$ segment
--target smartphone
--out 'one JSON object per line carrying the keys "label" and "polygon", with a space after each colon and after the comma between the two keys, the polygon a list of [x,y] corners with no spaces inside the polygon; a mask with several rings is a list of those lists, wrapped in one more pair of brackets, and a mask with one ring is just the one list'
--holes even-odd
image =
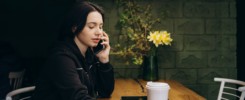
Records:
{"label": "smartphone", "polygon": [[102,40],[100,40],[96,47],[93,47],[93,50],[95,54],[97,54],[106,47],[103,46],[105,45],[100,44],[104,41]]}
{"label": "smartphone", "polygon": [[147,100],[147,96],[123,96],[122,95],[121,100]]}

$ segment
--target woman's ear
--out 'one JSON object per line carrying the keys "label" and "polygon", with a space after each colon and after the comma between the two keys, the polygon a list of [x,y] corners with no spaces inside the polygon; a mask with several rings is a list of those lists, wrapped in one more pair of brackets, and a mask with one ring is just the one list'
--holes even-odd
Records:
{"label": "woman's ear", "polygon": [[77,26],[73,26],[72,29],[73,34],[77,29]]}

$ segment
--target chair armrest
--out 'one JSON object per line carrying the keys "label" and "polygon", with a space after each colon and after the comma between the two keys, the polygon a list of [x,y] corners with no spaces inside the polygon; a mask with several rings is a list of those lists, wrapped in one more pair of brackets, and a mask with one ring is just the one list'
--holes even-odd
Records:
{"label": "chair armrest", "polygon": [[12,100],[12,97],[16,95],[28,92],[35,90],[35,86],[29,86],[31,87],[26,87],[17,89],[10,92],[6,95],[6,100]]}

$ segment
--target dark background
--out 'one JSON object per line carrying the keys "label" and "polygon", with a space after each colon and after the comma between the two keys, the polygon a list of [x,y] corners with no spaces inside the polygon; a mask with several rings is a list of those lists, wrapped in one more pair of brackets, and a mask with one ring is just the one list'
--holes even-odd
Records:
{"label": "dark background", "polygon": [[[44,62],[48,48],[52,46],[55,42],[58,35],[59,27],[61,24],[64,17],[71,6],[76,0],[1,0],[0,5],[0,34],[0,43],[10,45],[15,50],[10,52],[11,54],[16,56],[21,63],[21,68],[27,68],[25,76],[26,77],[24,85],[31,85],[35,82],[39,68],[41,67]],[[0,49],[3,51],[11,51],[5,46],[1,45]],[[11,61],[15,58],[10,58]]]}
{"label": "dark background", "polygon": [[72,0],[17,0],[4,0],[1,6],[1,19],[1,40],[10,42],[13,45],[20,55],[24,57],[43,56],[44,52],[43,52],[48,46],[52,44],[55,39],[56,39],[59,26],[61,23],[65,13],[66,13],[74,1]]}
{"label": "dark background", "polygon": [[244,8],[245,8],[244,5],[244,0],[237,0],[237,29],[238,27],[237,32],[237,58],[238,74],[238,79],[241,80],[245,81],[245,62],[244,64],[245,58],[244,60],[245,52],[244,54],[245,50],[245,44],[244,46],[245,40],[244,38],[245,34],[245,21],[244,17],[245,19]]}

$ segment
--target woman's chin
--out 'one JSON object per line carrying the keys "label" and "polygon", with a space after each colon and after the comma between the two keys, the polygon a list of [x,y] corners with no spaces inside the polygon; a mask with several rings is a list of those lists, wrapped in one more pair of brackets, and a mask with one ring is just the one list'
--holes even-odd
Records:
{"label": "woman's chin", "polygon": [[91,45],[91,47],[96,47],[97,45],[98,44],[95,44]]}

